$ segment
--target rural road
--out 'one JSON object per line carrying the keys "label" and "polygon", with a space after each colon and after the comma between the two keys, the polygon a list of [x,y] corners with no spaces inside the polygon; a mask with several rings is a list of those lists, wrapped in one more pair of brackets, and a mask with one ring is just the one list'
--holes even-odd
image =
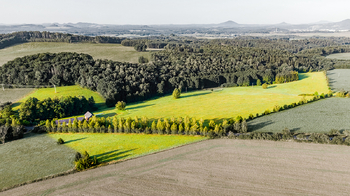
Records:
{"label": "rural road", "polygon": [[344,146],[299,143],[293,142],[251,141],[243,140],[216,139],[197,143],[111,165],[74,174],[55,178],[23,186],[0,193],[1,196],[20,195],[155,195],[286,195],[300,195],[347,195],[350,190],[350,169],[348,165],[350,158],[350,147]]}

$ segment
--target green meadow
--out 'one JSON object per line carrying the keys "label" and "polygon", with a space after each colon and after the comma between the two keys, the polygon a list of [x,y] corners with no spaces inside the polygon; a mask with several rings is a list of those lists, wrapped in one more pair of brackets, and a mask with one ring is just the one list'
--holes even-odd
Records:
{"label": "green meadow", "polygon": [[150,52],[138,52],[132,47],[125,47],[120,44],[104,44],[82,43],[72,43],[50,42],[30,42],[6,48],[0,50],[0,66],[16,58],[39,53],[44,53],[51,52],[49,53],[70,52],[83,53],[91,55],[95,59],[106,59],[116,61],[137,63],[140,56],[144,56],[150,59]]}
{"label": "green meadow", "polygon": [[178,146],[179,146],[207,139],[206,137],[177,135],[162,135],[154,134],[156,135],[134,134],[121,134],[113,133],[115,134],[103,133],[81,133],[77,134],[65,133],[56,133],[47,135],[57,141],[58,138],[62,138],[66,142],[64,145],[81,153],[87,151],[90,156],[96,156],[100,162],[106,162],[122,160],[131,158],[155,152]]}

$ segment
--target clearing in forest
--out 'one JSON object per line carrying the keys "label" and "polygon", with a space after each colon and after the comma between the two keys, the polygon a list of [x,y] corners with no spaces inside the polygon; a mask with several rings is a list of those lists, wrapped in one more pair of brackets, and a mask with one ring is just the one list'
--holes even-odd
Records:
{"label": "clearing in forest", "polygon": [[51,52],[49,53],[70,52],[83,53],[91,55],[95,59],[106,59],[116,61],[137,63],[140,56],[144,56],[150,60],[150,52],[138,52],[132,47],[126,47],[119,44],[105,44],[83,43],[74,43],[52,42],[30,42],[6,48],[0,50],[0,67],[7,62],[16,59],[14,58],[40,53],[44,53]]}
{"label": "clearing in forest", "polygon": [[158,98],[138,103],[128,104],[125,111],[119,111],[114,108],[108,108],[97,111],[95,114],[101,114],[101,116],[112,116],[116,114],[120,117],[124,117],[146,116],[151,119],[178,117],[183,117],[187,116],[191,117],[207,119],[214,119],[219,121],[223,119],[235,117],[239,115],[246,118],[251,114],[262,113],[268,108],[271,112],[275,105],[281,106],[299,101],[303,98],[298,94],[312,94],[316,92],[320,93],[328,93],[328,89],[324,73],[320,72],[314,73],[299,73],[300,80],[290,83],[269,85],[268,89],[264,89],[260,86],[248,87],[242,87],[224,88],[220,90],[206,90],[182,93],[180,99],[174,99],[171,95]]}
{"label": "clearing in forest", "polygon": [[348,164],[350,157],[350,150],[349,146],[300,143],[294,142],[281,142],[250,140],[215,139],[197,143],[115,164],[87,171],[35,183],[13,189],[3,193],[3,195],[43,195],[47,194],[54,195],[83,195],[87,193],[94,195],[231,195],[348,195],[349,191],[350,172]]}

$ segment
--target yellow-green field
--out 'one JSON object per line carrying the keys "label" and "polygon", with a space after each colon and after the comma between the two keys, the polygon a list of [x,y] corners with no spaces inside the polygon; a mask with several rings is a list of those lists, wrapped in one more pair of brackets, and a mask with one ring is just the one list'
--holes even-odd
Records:
{"label": "yellow-green field", "polygon": [[50,137],[56,140],[61,137],[66,143],[65,145],[77,151],[82,152],[87,151],[90,156],[96,156],[100,162],[105,162],[114,161],[126,159],[159,151],[166,149],[207,139],[206,137],[194,136],[170,135],[155,135],[133,134],[119,134],[81,133],[77,134],[61,133],[57,133],[53,134],[49,134]]}
{"label": "yellow-green field", "polygon": [[267,109],[272,110],[275,105],[283,106],[285,104],[290,104],[294,102],[298,102],[302,97],[298,94],[308,94],[316,92],[320,93],[328,93],[328,89],[325,77],[321,71],[316,73],[301,73],[299,81],[289,83],[272,85],[265,89],[260,86],[252,87],[242,87],[224,88],[221,90],[214,90],[213,92],[209,90],[198,91],[187,93],[182,93],[181,98],[176,100],[171,96],[167,96],[134,104],[127,104],[126,111],[119,111],[113,108],[103,109],[94,113],[104,113],[100,116],[110,116],[116,114],[120,117],[146,116],[149,118],[178,117],[182,117],[186,116],[207,119],[214,119],[219,120],[225,118],[231,118],[240,115],[246,119],[250,114],[262,113]]}
{"label": "yellow-green field", "polygon": [[72,52],[83,53],[91,55],[95,59],[105,59],[124,62],[130,62],[137,63],[140,56],[144,56],[150,59],[150,52],[139,52],[135,51],[133,47],[125,47],[119,44],[101,44],[79,43],[71,43],[49,42],[30,42],[6,48],[0,50],[0,66],[11,60],[16,58],[39,53],[44,53],[49,52],[53,53],[64,52]]}
{"label": "yellow-green field", "polygon": [[57,93],[55,93],[55,89],[53,88],[41,88],[36,90],[29,94],[28,95],[17,102],[16,103],[14,109],[19,109],[19,104],[25,101],[30,97],[35,97],[40,100],[42,100],[51,97],[51,98],[65,96],[83,96],[88,99],[89,97],[93,96],[95,101],[95,102],[99,108],[105,108],[105,101],[101,95],[99,93],[91,91],[91,90],[83,88],[79,86],[64,86],[62,87],[57,87],[56,90]]}

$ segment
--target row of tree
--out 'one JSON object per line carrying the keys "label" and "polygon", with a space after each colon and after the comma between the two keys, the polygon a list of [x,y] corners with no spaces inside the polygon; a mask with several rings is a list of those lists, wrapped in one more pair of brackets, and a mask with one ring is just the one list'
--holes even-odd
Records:
{"label": "row of tree", "polygon": [[0,140],[3,145],[6,141],[7,141],[19,139],[23,138],[24,134],[24,132],[27,130],[23,127],[25,126],[19,125],[19,124],[17,120],[14,119],[13,118],[11,122],[10,119],[6,119],[6,124],[2,126],[0,126]]}

